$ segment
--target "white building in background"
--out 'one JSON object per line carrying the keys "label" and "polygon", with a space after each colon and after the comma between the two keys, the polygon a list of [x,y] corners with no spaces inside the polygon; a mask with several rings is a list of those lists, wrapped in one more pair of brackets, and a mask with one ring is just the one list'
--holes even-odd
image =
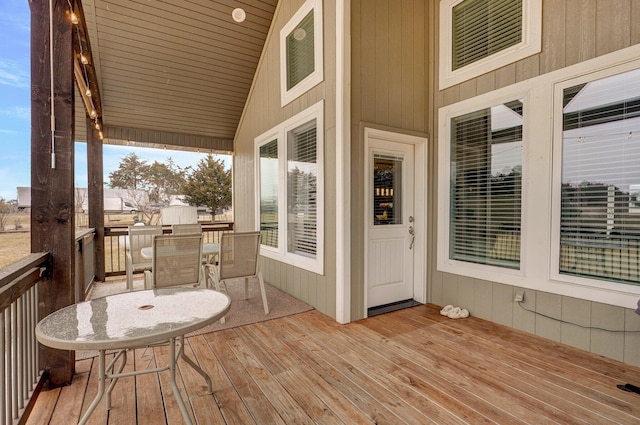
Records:
{"label": "white building in background", "polygon": [[[104,211],[130,212],[134,212],[140,210],[149,203],[148,192],[140,190],[116,189],[105,188],[103,191],[104,201]],[[31,187],[17,187],[17,194],[18,208],[21,210],[27,209],[31,207]],[[87,188],[75,188],[75,194],[76,210],[88,211],[88,192]]]}

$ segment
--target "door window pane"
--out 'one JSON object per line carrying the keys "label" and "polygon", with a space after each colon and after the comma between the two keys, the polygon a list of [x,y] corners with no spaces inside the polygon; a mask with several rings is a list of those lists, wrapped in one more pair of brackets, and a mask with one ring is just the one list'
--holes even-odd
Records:
{"label": "door window pane", "polygon": [[640,261],[640,215],[638,195],[640,191],[640,94],[640,70],[631,71],[567,88],[563,93],[562,183],[561,197],[560,273],[640,285],[638,265]]}
{"label": "door window pane", "polygon": [[278,148],[277,139],[275,139],[259,147],[260,157],[259,162],[260,178],[260,220],[261,244],[276,248],[278,247]]}
{"label": "door window pane", "polygon": [[451,133],[450,236],[450,259],[517,269],[520,265],[520,244],[522,181],[522,141],[523,112],[522,102],[518,100],[452,118]]}
{"label": "door window pane", "polygon": [[373,179],[373,210],[374,214],[373,221],[374,225],[402,224],[402,172],[403,158],[399,157],[380,154],[374,154]]}

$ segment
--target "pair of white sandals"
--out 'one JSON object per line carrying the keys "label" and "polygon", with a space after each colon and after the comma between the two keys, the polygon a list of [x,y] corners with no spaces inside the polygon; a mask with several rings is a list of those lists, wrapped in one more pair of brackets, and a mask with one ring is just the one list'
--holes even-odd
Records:
{"label": "pair of white sandals", "polygon": [[466,309],[458,307],[454,307],[453,305],[446,305],[440,312],[441,315],[446,316],[453,319],[465,318],[469,317],[469,311]]}

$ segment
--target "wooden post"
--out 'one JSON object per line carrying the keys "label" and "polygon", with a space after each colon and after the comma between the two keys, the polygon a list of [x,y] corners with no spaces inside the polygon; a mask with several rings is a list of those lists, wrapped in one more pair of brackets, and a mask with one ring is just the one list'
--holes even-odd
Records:
{"label": "wooden post", "polygon": [[94,249],[95,253],[95,270],[96,280],[101,281],[105,280],[104,228],[104,206],[103,171],[103,145],[93,121],[87,116],[87,152],[88,174],[88,193],[89,215],[89,226],[95,229]]}
{"label": "wooden post", "polygon": [[[75,264],[74,183],[74,122],[73,35],[69,6],[67,0],[53,0],[52,21],[53,43],[50,43],[50,23],[49,0],[31,0],[31,209],[31,252],[51,252],[53,264],[51,275],[39,284],[39,318],[74,302]],[[40,346],[40,365],[50,371],[49,387],[71,384],[75,367],[75,353]],[[53,139],[51,128],[52,102],[55,116],[55,129]],[[51,92],[51,73],[53,69],[53,96]],[[51,61],[50,48],[53,44]]]}

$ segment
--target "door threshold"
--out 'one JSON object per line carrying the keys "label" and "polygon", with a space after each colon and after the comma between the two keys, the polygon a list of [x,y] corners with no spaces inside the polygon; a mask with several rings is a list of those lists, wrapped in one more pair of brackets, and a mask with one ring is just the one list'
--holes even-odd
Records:
{"label": "door threshold", "polygon": [[399,310],[421,305],[422,304],[412,299],[405,300],[399,301],[396,302],[370,308],[368,308],[367,313],[367,317],[371,317]]}

